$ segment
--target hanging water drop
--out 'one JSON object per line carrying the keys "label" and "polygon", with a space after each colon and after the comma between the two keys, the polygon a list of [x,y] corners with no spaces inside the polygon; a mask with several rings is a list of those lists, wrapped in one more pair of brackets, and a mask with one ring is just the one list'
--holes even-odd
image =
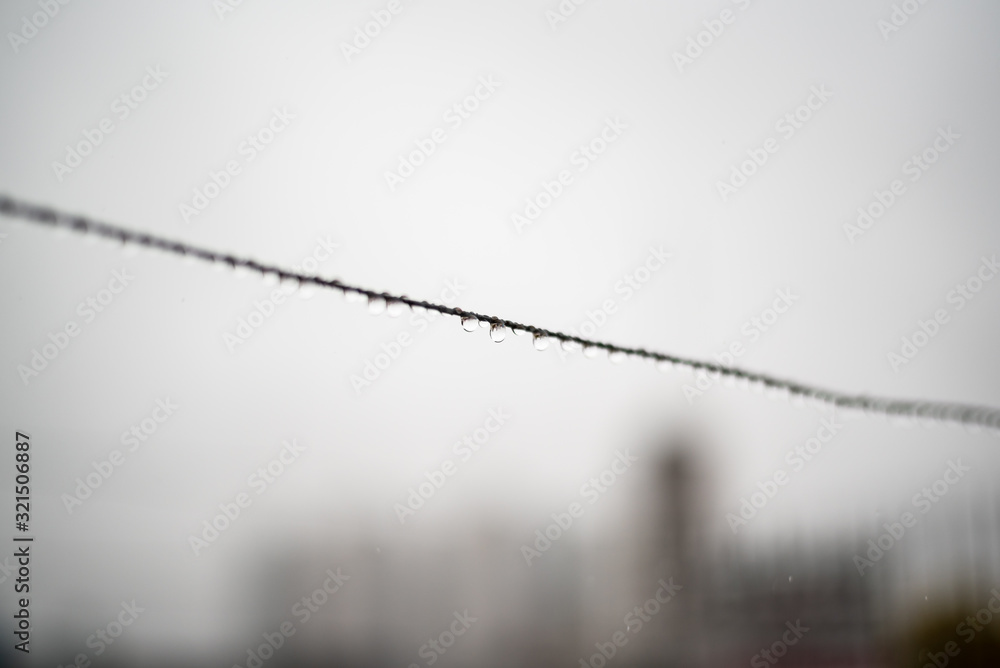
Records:
{"label": "hanging water drop", "polygon": [[358,303],[364,301],[365,298],[363,294],[352,290],[345,290],[344,293],[345,300],[352,303]]}
{"label": "hanging water drop", "polygon": [[535,349],[541,351],[546,350],[549,346],[549,340],[546,336],[536,333],[533,338],[533,344]]}
{"label": "hanging water drop", "polygon": [[368,309],[370,314],[377,315],[383,313],[386,309],[386,302],[384,298],[377,296],[370,296],[368,299]]}
{"label": "hanging water drop", "polygon": [[673,370],[673,365],[670,361],[664,360],[659,360],[656,365],[658,370],[662,372],[669,372]]}
{"label": "hanging water drop", "polygon": [[513,327],[515,328],[511,328],[511,329],[515,336],[522,336],[527,333],[527,330],[517,327]]}
{"label": "hanging water drop", "polygon": [[574,341],[564,339],[560,341],[560,346],[564,352],[573,352],[579,348],[579,344]]}
{"label": "hanging water drop", "polygon": [[[275,286],[279,283],[279,279],[277,275],[271,271],[263,272],[262,280],[265,285],[271,286]],[[221,263],[216,263],[221,267]]]}
{"label": "hanging water drop", "polygon": [[505,339],[506,331],[506,327],[500,323],[492,323],[490,327],[490,338],[496,343],[500,343]]}
{"label": "hanging water drop", "polygon": [[490,327],[492,323],[490,321],[486,320],[480,320],[479,323],[480,327],[484,328],[489,327]]}
{"label": "hanging water drop", "polygon": [[403,313],[405,307],[404,303],[398,300],[389,300],[386,305],[386,310],[387,314],[391,317],[397,317]]}
{"label": "hanging water drop", "polygon": [[478,319],[474,317],[470,316],[463,316],[461,319],[461,324],[463,328],[466,332],[474,332],[478,324]]}
{"label": "hanging water drop", "polygon": [[596,346],[588,346],[583,346],[582,353],[585,358],[592,359],[596,357],[600,352],[600,348]]}
{"label": "hanging water drop", "polygon": [[788,390],[780,386],[770,385],[765,390],[765,397],[773,401],[782,400],[788,400]]}
{"label": "hanging water drop", "polygon": [[613,363],[617,364],[623,362],[626,356],[626,353],[619,351],[610,351],[608,355],[608,359]]}

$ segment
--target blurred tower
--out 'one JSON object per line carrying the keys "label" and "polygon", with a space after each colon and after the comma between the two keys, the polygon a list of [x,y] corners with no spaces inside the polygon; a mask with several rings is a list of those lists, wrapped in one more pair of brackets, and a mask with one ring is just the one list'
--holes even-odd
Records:
{"label": "blurred tower", "polygon": [[648,622],[635,639],[634,657],[637,665],[677,666],[683,668],[700,665],[704,642],[702,616],[705,596],[704,577],[707,555],[705,543],[706,509],[706,483],[703,458],[697,443],[689,436],[674,435],[669,438],[653,463],[648,487],[639,504],[642,511],[638,540],[638,564],[635,586],[636,603],[640,605],[653,597],[662,583],[679,585],[683,588]]}

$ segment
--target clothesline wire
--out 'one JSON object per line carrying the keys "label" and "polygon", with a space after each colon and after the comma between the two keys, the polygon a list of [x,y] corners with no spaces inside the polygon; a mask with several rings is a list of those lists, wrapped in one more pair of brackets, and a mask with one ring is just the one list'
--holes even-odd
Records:
{"label": "clothesline wire", "polygon": [[192,257],[211,263],[221,263],[234,269],[241,268],[277,277],[281,281],[296,281],[301,285],[312,285],[366,297],[370,300],[384,300],[387,305],[399,304],[486,323],[495,328],[504,327],[519,333],[529,332],[537,339],[550,339],[569,346],[578,346],[587,351],[604,351],[612,356],[625,355],[732,379],[739,383],[756,384],[803,400],[871,414],[950,422],[1000,431],[1000,409],[960,403],[898,399],[844,393],[718,363],[593,340],[476,312],[348,284],[338,280],[303,273],[125,228],[79,215],[66,213],[51,207],[31,203],[0,194],[0,213],[31,222],[98,236],[178,255]]}

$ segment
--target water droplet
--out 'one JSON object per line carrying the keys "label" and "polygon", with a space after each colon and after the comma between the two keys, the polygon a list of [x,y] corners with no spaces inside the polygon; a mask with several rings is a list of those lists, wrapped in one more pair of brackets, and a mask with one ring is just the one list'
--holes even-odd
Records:
{"label": "water droplet", "polygon": [[466,332],[474,332],[478,324],[477,318],[469,316],[465,316],[461,318],[461,324],[463,328]]}
{"label": "water droplet", "polygon": [[391,317],[397,317],[402,314],[405,308],[405,304],[403,302],[396,300],[389,300],[386,305],[386,310],[387,314]]}
{"label": "water droplet", "polygon": [[578,343],[574,341],[568,340],[560,340],[560,346],[564,352],[573,352],[580,347]]}
{"label": "water droplet", "polygon": [[765,392],[766,397],[771,400],[783,400],[787,401],[789,396],[788,391],[786,388],[779,386],[769,386]]}
{"label": "water droplet", "polygon": [[[280,282],[278,276],[272,272],[268,271],[263,273],[262,279],[264,284],[270,286],[276,286]],[[223,266],[223,263],[217,263],[217,266]]]}
{"label": "water droplet", "polygon": [[479,326],[483,328],[490,327],[492,323],[488,320],[479,320]]}
{"label": "water droplet", "polygon": [[386,302],[384,298],[377,296],[371,296],[368,300],[368,309],[370,314],[377,315],[383,313],[386,309]]}
{"label": "water droplet", "polygon": [[516,328],[512,328],[512,332],[517,336],[522,336],[527,333],[527,332],[528,331],[521,328],[514,327]]}
{"label": "water droplet", "polygon": [[536,350],[542,351],[548,348],[550,343],[548,337],[535,333],[533,339],[533,343]]}
{"label": "water droplet", "polygon": [[600,348],[596,346],[583,346],[582,353],[585,358],[592,359],[596,357],[600,352]]}
{"label": "water droplet", "polygon": [[664,360],[659,360],[656,365],[658,370],[662,372],[669,372],[673,370],[673,365],[670,361]]}
{"label": "water droplet", "polygon": [[864,411],[857,407],[852,405],[846,405],[837,409],[837,417],[842,420],[851,422],[863,419],[864,417]]}
{"label": "water droplet", "polygon": [[234,275],[238,279],[244,279],[248,277],[253,273],[246,267],[242,265],[236,265],[233,271]]}
{"label": "water droplet", "polygon": [[121,247],[124,257],[136,257],[139,253],[140,249],[137,245],[123,242]]}
{"label": "water droplet", "polygon": [[301,286],[298,292],[299,299],[305,300],[310,299],[316,295],[317,291],[314,286]]}
{"label": "water droplet", "polygon": [[412,311],[419,314],[423,314],[427,313],[427,308],[421,305],[412,305],[411,308]]}
{"label": "water droplet", "polygon": [[611,351],[608,355],[608,359],[613,363],[617,364],[623,362],[626,356],[626,353],[619,351]]}
{"label": "water droplet", "polygon": [[494,342],[499,343],[505,339],[506,331],[506,327],[500,323],[492,323],[490,329],[490,337]]}

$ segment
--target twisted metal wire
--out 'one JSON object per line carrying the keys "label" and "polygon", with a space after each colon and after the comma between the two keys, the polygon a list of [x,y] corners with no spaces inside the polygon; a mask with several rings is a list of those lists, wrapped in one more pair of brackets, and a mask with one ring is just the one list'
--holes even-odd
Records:
{"label": "twisted metal wire", "polygon": [[811,402],[869,414],[928,420],[934,422],[948,422],[1000,431],[1000,409],[969,404],[898,399],[851,394],[830,390],[714,362],[694,359],[588,339],[506,319],[386,292],[380,292],[345,283],[339,280],[310,275],[148,234],[16,199],[0,193],[0,213],[27,221],[117,240],[122,243],[157,249],[182,256],[186,256],[275,276],[280,280],[296,280],[302,285],[313,285],[373,299],[383,299],[388,304],[397,303],[462,318],[474,318],[478,321],[530,333],[537,338],[542,337],[591,349],[605,350],[609,355],[626,355],[755,384]]}

